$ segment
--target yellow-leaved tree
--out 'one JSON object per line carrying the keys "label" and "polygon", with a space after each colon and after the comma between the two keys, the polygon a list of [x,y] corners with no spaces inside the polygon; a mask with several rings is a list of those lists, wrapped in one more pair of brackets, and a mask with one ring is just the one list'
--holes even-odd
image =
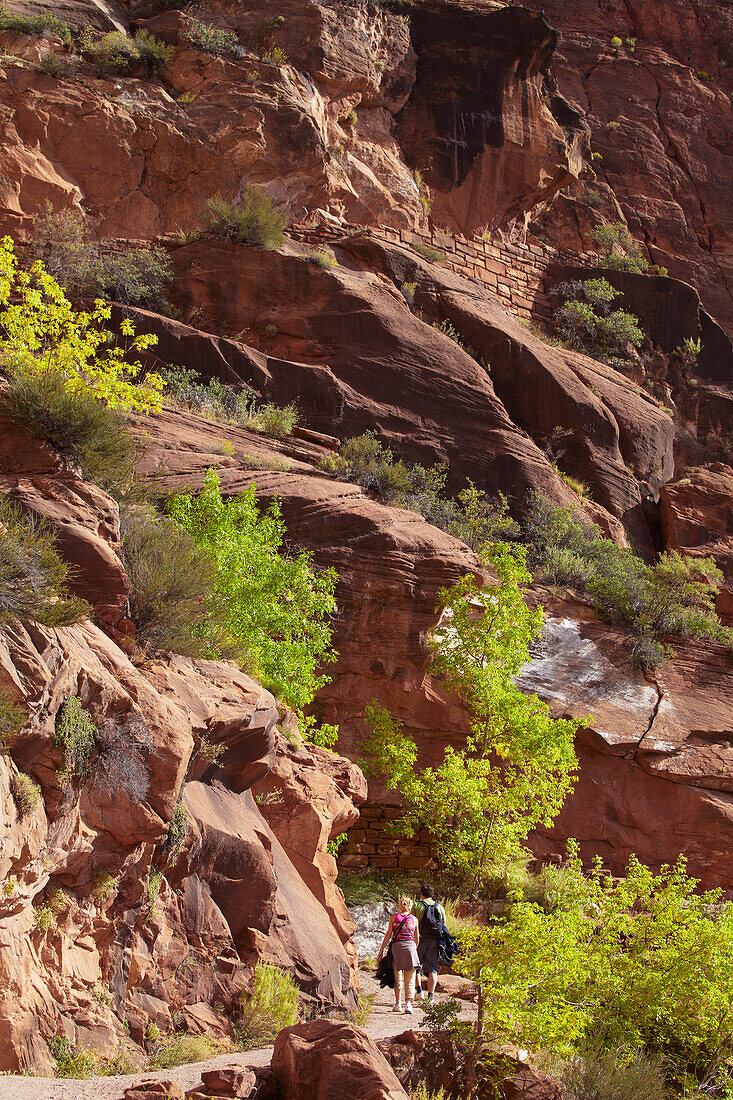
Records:
{"label": "yellow-leaved tree", "polygon": [[158,342],[153,334],[135,335],[132,323],[125,319],[119,327],[123,342],[119,343],[106,326],[112,309],[99,299],[91,311],[75,310],[59,283],[48,274],[39,261],[25,271],[18,263],[12,238],[6,237],[0,241],[0,350],[2,371],[10,377],[51,373],[61,378],[68,393],[84,392],[115,410],[145,412],[160,410],[164,380],[156,373],[144,373],[141,363],[133,357]]}

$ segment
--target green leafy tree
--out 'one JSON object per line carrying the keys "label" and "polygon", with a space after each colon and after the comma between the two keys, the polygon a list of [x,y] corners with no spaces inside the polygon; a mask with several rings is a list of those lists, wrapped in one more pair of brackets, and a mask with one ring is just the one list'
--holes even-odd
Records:
{"label": "green leafy tree", "polygon": [[727,1096],[725,1062],[733,1053],[733,906],[721,903],[721,891],[696,893],[698,882],[687,875],[684,859],[654,874],[632,856],[625,876],[614,880],[596,864],[590,874],[585,873],[575,843],[570,841],[567,866],[556,869],[555,906],[549,911],[531,902],[515,901],[502,921],[466,929],[462,937],[464,952],[456,965],[480,987],[476,1034],[490,1042],[504,1039],[566,1058],[585,1043],[626,1052],[629,1061],[639,1049],[663,1057],[670,1079],[676,1082],[674,1096]]}
{"label": "green leafy tree", "polygon": [[471,576],[464,577],[457,585],[440,593],[442,620],[427,641],[433,656],[433,669],[449,690],[460,695],[469,713],[470,731],[464,748],[447,747],[438,766],[417,769],[417,746],[386,710],[372,703],[365,714],[373,732],[364,745],[369,770],[383,776],[388,788],[400,790],[405,812],[400,825],[409,834],[426,825],[435,838],[441,864],[475,891],[489,872],[520,856],[527,834],[540,823],[549,825],[559,811],[572,783],[577,762],[573,738],[580,722],[552,719],[547,706],[536,695],[522,693],[513,679],[529,658],[529,644],[542,630],[542,611],[528,609],[522,595],[529,578],[522,549],[498,542],[486,550],[486,560],[498,575],[499,585],[484,588]]}
{"label": "green leafy tree", "polygon": [[225,603],[227,627],[233,640],[246,651],[250,670],[297,711],[310,704],[316,691],[329,680],[320,667],[337,659],[331,645],[331,619],[336,610],[334,591],[337,577],[333,570],[315,570],[311,553],[288,554],[281,551],[286,532],[279,502],[274,500],[263,513],[258,507],[253,487],[227,500],[222,498],[219,479],[214,470],[208,470],[201,494],[182,493],[169,503],[169,515],[209,553],[216,567],[215,590]]}

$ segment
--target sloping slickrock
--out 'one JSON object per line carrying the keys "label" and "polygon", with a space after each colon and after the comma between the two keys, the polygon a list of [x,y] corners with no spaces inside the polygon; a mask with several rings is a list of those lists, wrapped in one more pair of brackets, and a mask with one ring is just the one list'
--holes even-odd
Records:
{"label": "sloping slickrock", "polygon": [[[353,1004],[351,957],[344,946],[345,907],[330,875],[319,891],[312,872],[306,885],[245,788],[273,766],[276,710],[272,696],[233,666],[169,657],[136,668],[114,642],[91,623],[55,630],[10,623],[0,633],[0,688],[27,707],[30,718],[0,763],[0,875],[7,886],[0,899],[0,1068],[51,1072],[53,1065],[47,1043],[62,1032],[74,1043],[111,1056],[126,1036],[122,1023],[126,1018],[133,1041],[141,1042],[151,1020],[163,1031],[172,1028],[172,1014],[188,1005],[194,1017],[204,1001],[232,1008],[260,956],[278,962],[301,980],[305,995],[320,1004],[346,1008]],[[327,869],[328,808],[333,806],[336,823],[356,817],[346,791],[359,795],[360,782],[354,766],[331,757],[333,791],[322,781],[318,825],[296,803],[304,788],[292,780],[293,811],[313,832],[314,863]],[[55,744],[55,721],[62,705],[75,693],[95,724],[95,745],[88,776],[59,785],[60,750]],[[225,746],[217,779],[206,770],[197,779],[194,749],[204,734]],[[21,817],[10,791],[19,768],[41,786],[38,803]],[[165,843],[180,791],[187,817],[182,852],[171,852]],[[38,926],[35,913],[53,897],[56,915],[49,928]],[[304,751],[302,767],[317,766]],[[150,877],[153,867],[163,872],[159,882]],[[226,1013],[217,1026],[229,1029]]]}
{"label": "sloping slickrock", "polygon": [[317,1020],[284,1029],[277,1037],[272,1060],[272,1069],[283,1093],[284,1100],[342,1100],[347,1096],[352,1100],[406,1100],[407,1094],[387,1061],[365,1031],[351,1024]]}
{"label": "sloping slickrock", "polygon": [[628,659],[628,637],[605,624],[554,615],[547,620],[540,650],[523,672],[519,684],[546,699],[557,714],[591,718],[577,739],[581,776],[551,830],[541,830],[533,846],[540,855],[561,850],[566,836],[578,838],[584,858],[598,853],[614,872],[622,872],[632,852],[653,868],[685,854],[691,872],[707,885],[733,889],[733,869],[729,841],[733,820],[733,727],[733,669],[728,651],[718,645],[677,645],[675,657],[648,676],[634,670]]}

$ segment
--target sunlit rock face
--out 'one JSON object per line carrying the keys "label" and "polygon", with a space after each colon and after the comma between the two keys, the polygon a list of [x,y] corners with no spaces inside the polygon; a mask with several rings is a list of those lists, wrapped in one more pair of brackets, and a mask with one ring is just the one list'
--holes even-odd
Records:
{"label": "sunlit rock face", "polygon": [[542,856],[561,849],[565,837],[576,837],[586,858],[598,853],[612,870],[621,871],[632,852],[654,867],[686,855],[692,873],[708,884],[733,889],[733,866],[729,842],[733,821],[733,726],[731,722],[733,687],[727,651],[722,647],[679,645],[674,656],[652,675],[635,670],[629,662],[629,636],[605,624],[568,617],[550,617],[532,662],[523,669],[519,683],[548,701],[554,713],[587,719],[576,741],[581,768],[577,784],[551,830],[540,830],[532,846]]}

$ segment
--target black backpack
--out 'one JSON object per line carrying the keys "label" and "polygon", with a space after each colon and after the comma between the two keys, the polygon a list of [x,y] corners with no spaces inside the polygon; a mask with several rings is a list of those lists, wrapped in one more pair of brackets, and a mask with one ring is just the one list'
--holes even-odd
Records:
{"label": "black backpack", "polygon": [[419,932],[421,937],[432,938],[439,939],[444,926],[438,905],[435,902],[425,906],[425,911],[419,922]]}

